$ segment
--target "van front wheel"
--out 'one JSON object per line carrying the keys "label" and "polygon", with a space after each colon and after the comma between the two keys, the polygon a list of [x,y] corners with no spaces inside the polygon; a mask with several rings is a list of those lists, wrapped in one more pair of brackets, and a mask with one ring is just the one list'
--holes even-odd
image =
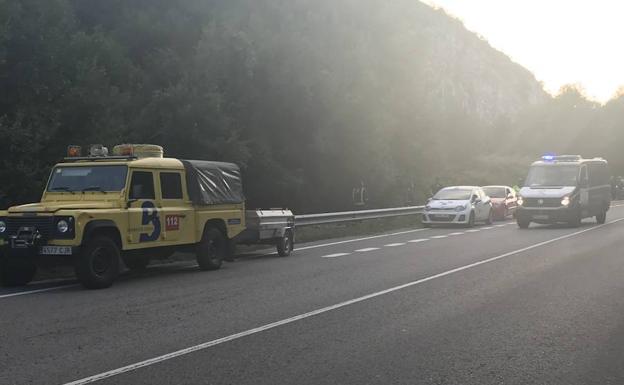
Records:
{"label": "van front wheel", "polygon": [[608,211],[604,210],[602,212],[597,215],[596,216],[596,220],[598,224],[603,224],[606,222],[606,218],[607,212]]}

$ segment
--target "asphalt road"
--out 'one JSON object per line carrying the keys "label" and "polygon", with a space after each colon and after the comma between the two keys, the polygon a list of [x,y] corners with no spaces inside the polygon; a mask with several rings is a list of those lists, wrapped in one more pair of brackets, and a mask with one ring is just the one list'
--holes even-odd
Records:
{"label": "asphalt road", "polygon": [[551,226],[535,226],[521,231],[512,222],[467,229],[420,229],[359,239],[342,239],[303,245],[290,257],[246,256],[215,272],[200,272],[184,264],[155,267],[140,275],[124,277],[108,290],[86,291],[71,282],[49,282],[16,290],[0,290],[0,384],[80,384],[92,382],[106,384],[624,384],[624,207],[613,207],[603,227],[588,219],[580,229]]}

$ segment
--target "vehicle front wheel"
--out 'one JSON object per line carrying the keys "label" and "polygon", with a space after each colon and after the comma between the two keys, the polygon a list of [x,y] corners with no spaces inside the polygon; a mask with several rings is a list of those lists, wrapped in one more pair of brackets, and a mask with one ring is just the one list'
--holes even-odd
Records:
{"label": "vehicle front wheel", "polygon": [[486,225],[491,225],[493,222],[493,211],[494,210],[490,209],[488,216],[485,222]]}
{"label": "vehicle front wheel", "polygon": [[600,213],[601,214],[596,215],[596,220],[598,224],[603,224],[607,221],[606,220],[607,211],[605,210]]}
{"label": "vehicle front wheel", "polygon": [[100,289],[110,287],[119,274],[119,270],[120,252],[117,243],[107,236],[95,236],[87,242],[82,251],[77,257],[75,261],[75,272],[79,281],[85,288],[92,289]]}
{"label": "vehicle front wheel", "polygon": [[277,244],[277,252],[280,257],[284,257],[289,256],[292,252],[294,248],[294,241],[292,233],[290,230],[285,232],[284,237],[278,239]]}
{"label": "vehicle front wheel", "polygon": [[470,227],[474,227],[475,223],[475,216],[474,212],[471,212],[469,218],[468,222],[466,226],[472,228]]}
{"label": "vehicle front wheel", "polygon": [[203,237],[197,248],[197,260],[200,270],[216,270],[220,268],[227,252],[227,246],[225,238],[220,230],[211,226],[205,230]]}
{"label": "vehicle front wheel", "polygon": [[520,229],[526,229],[529,227],[530,223],[530,221],[526,219],[524,219],[517,217],[517,224]]}
{"label": "vehicle front wheel", "polygon": [[568,222],[570,226],[576,228],[576,227],[580,227],[581,225],[582,218],[580,209],[574,213],[574,215],[573,219]]}
{"label": "vehicle front wheel", "polygon": [[4,287],[22,286],[28,284],[33,279],[37,269],[36,265],[31,260],[23,260],[16,258],[11,258],[0,254],[0,285]]}

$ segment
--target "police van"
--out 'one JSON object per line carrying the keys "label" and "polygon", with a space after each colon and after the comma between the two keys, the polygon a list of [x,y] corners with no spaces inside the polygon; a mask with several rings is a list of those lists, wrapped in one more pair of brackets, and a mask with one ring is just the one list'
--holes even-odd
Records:
{"label": "police van", "polygon": [[524,184],[519,193],[518,208],[516,216],[518,226],[523,229],[528,228],[531,222],[542,224],[565,223],[578,227],[584,218],[595,217],[598,223],[605,223],[607,212],[610,208],[611,200],[608,165],[606,160],[601,158],[585,159],[578,155],[563,155],[559,156],[547,155],[532,164]]}

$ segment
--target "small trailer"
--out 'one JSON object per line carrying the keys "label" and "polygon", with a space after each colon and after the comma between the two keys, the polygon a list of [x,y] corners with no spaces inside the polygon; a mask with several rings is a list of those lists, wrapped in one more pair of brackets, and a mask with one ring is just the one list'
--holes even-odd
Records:
{"label": "small trailer", "polygon": [[245,215],[246,229],[235,238],[236,243],[248,245],[255,244],[268,244],[276,246],[278,255],[284,257],[290,255],[294,248],[295,235],[294,228],[294,215],[290,210],[280,209],[271,209],[265,210],[260,209],[256,210],[246,210]]}

